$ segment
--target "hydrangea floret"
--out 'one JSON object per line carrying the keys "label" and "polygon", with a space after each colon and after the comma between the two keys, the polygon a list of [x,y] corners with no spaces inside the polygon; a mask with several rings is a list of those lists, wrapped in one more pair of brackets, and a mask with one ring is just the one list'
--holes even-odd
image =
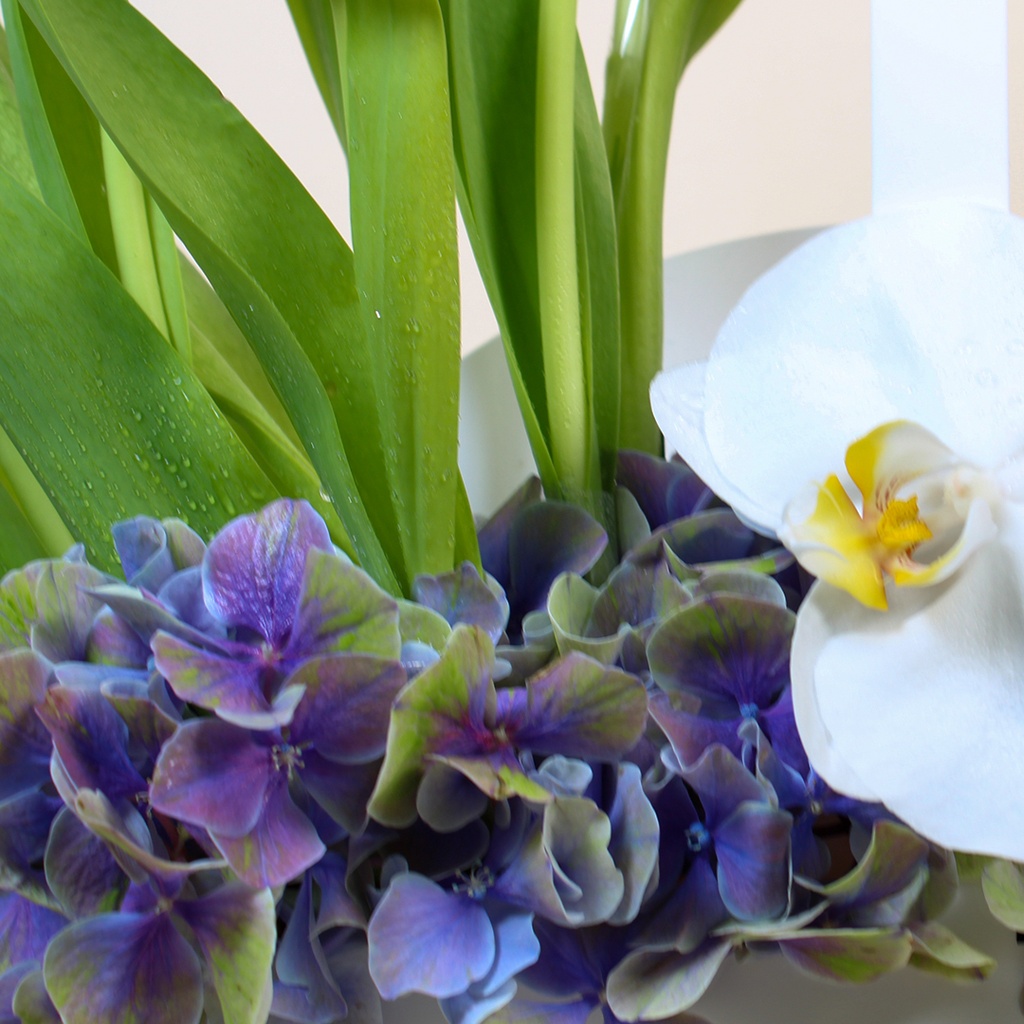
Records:
{"label": "hydrangea floret", "polygon": [[[684,466],[651,475],[637,456],[626,471],[637,487],[634,549],[599,588],[577,575],[601,555],[600,526],[565,505],[529,513],[530,528],[548,531],[541,558],[501,539],[521,529],[522,500],[488,526],[496,563],[523,598],[524,640],[512,642],[514,606],[497,577],[469,565],[415,582],[417,602],[392,599],[331,545],[321,519],[305,502],[283,500],[232,521],[206,544],[182,523],[138,518],[115,528],[125,580],[99,573],[75,550],[64,560],[33,564],[1,581],[4,715],[0,721],[0,1019],[25,1022],[379,1022],[382,1002],[416,992],[435,996],[452,1024],[525,1019],[580,1020],[598,1006],[609,1023],[681,1015],[697,1001],[731,951],[753,944],[778,947],[791,962],[831,977],[860,978],[916,960],[974,977],[992,965],[933,921],[954,876],[947,857],[879,807],[835,795],[815,774],[796,735],[789,680],[789,646],[801,582],[790,565],[727,510],[706,508],[706,490]],[[561,545],[563,530],[584,542]]]}

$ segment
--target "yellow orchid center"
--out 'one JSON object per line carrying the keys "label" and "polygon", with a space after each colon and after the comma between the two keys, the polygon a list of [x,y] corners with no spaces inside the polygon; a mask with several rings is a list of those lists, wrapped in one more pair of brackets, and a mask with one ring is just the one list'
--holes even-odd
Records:
{"label": "yellow orchid center", "polygon": [[[823,580],[850,593],[863,604],[881,610],[888,608],[886,582],[901,586],[928,586],[947,578],[979,544],[989,540],[995,528],[985,502],[972,501],[973,517],[964,516],[948,545],[923,564],[912,557],[921,544],[934,538],[936,529],[949,538],[955,511],[950,494],[962,501],[960,475],[965,469],[977,475],[926,429],[904,420],[882,425],[854,442],[847,450],[846,469],[862,501],[857,504],[836,475],[832,475],[789,504],[780,536],[806,569]],[[918,487],[912,495],[900,491],[927,477],[929,493],[924,496],[928,521],[922,517]]]}
{"label": "yellow orchid center", "polygon": [[909,554],[921,543],[932,538],[933,534],[927,525],[920,517],[916,495],[912,495],[905,499],[894,499],[888,502],[876,524],[876,533],[879,541],[889,553],[899,555]]}

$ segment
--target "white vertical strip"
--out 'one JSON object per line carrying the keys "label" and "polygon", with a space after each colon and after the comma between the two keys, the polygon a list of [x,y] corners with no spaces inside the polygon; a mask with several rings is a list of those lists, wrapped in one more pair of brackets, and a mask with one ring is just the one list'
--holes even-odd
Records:
{"label": "white vertical strip", "polygon": [[876,211],[942,197],[969,200],[1006,210],[1009,202],[1007,35],[1007,0],[871,0],[873,207]]}

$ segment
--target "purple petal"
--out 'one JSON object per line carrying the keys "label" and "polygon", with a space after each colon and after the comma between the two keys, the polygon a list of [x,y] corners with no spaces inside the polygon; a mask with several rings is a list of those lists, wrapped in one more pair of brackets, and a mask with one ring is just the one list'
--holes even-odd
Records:
{"label": "purple petal", "polygon": [[680,461],[670,461],[641,452],[624,450],[618,453],[616,481],[633,494],[652,529],[703,510],[713,498],[712,492],[686,464]]}
{"label": "purple petal", "polygon": [[666,691],[683,689],[704,701],[719,702],[726,700],[739,707],[765,708],[774,703],[789,681],[789,653],[795,619],[794,613],[775,605],[721,593],[678,610],[652,633],[648,646],[648,658],[655,681]]}
{"label": "purple petal", "polygon": [[513,525],[521,510],[539,501],[541,496],[541,482],[536,476],[525,481],[489,519],[479,531],[478,536],[482,564],[486,572],[497,580],[504,590],[509,590],[511,578],[509,563],[509,538]]}
{"label": "purple petal", "polygon": [[472,563],[466,562],[456,570],[435,576],[419,575],[413,582],[413,599],[441,614],[450,625],[464,623],[476,625],[485,630],[494,642],[498,641],[503,631],[509,612],[508,602],[498,586],[500,596],[484,581]]}
{"label": "purple petal", "polygon": [[35,708],[45,700],[48,680],[52,672],[50,664],[34,652],[24,649],[0,653],[0,687],[3,693],[4,714],[0,716],[0,801],[26,788],[36,788],[49,778],[49,762],[52,743],[49,734],[35,713]]}
{"label": "purple petal", "polygon": [[114,801],[122,798],[132,800],[148,788],[127,754],[128,731],[126,724],[100,692],[55,686],[48,691],[46,700],[36,712],[49,731],[64,767],[76,787],[98,790]]}
{"label": "purple petal", "polygon": [[23,1024],[27,1022],[34,1024],[63,1024],[46,990],[41,968],[34,962],[26,962],[0,977],[0,1010],[8,1009],[15,1015],[9,1018],[0,1012],[0,1019],[5,1024]]}
{"label": "purple petal", "polygon": [[110,529],[125,578],[129,585],[155,591],[177,568],[171,553],[168,549],[166,532],[159,520],[145,516],[138,516],[132,519],[117,523]]}
{"label": "purple petal", "polygon": [[210,543],[203,562],[203,585],[208,607],[221,621],[231,626],[245,626],[280,648],[292,629],[308,552],[314,548],[330,551],[332,546],[328,530],[322,519],[307,502],[280,499],[254,514],[240,517],[225,526]]}
{"label": "purple petal", "polygon": [[713,833],[720,822],[726,819],[740,803],[747,801],[769,803],[768,792],[734,755],[721,746],[711,746],[696,763],[684,770],[682,774],[687,783],[694,788],[700,798],[707,826]]}
{"label": "purple petal", "polygon": [[742,558],[749,552],[755,534],[743,525],[730,509],[710,509],[670,523],[654,531],[651,537],[637,545],[627,554],[627,561],[645,564],[661,561],[666,555],[666,547],[672,560],[685,566]]}
{"label": "purple petal", "polygon": [[127,885],[127,879],[104,843],[86,828],[70,810],[65,807],[54,820],[46,850],[45,863],[47,881],[55,896],[72,916],[78,918],[113,910],[117,905]]}
{"label": "purple petal", "polygon": [[551,583],[563,572],[572,572],[583,575],[595,564],[607,545],[607,535],[598,522],[577,506],[560,502],[544,501],[525,507],[516,518],[509,535],[509,556],[511,579],[509,596],[512,606],[512,619],[518,622],[529,612],[544,606]]}
{"label": "purple petal", "polygon": [[396,661],[362,655],[341,653],[310,659],[288,678],[289,685],[303,685],[305,696],[295,712],[289,733],[294,743],[310,744],[322,756],[340,763],[363,763],[383,756],[393,701],[407,680],[402,665]]}
{"label": "purple petal", "polygon": [[609,919],[610,924],[627,924],[636,917],[658,864],[658,855],[660,832],[657,816],[643,789],[640,770],[635,764],[623,763],[618,766],[615,801],[608,814],[613,829],[608,849],[624,880],[625,892],[619,907]]}
{"label": "purple petal", "polygon": [[477,998],[491,995],[504,986],[523,970],[536,962],[540,954],[540,944],[533,928],[533,914],[492,901],[487,909],[495,940],[495,958],[490,970],[482,979],[473,983],[470,990]]}
{"label": "purple petal", "polygon": [[370,973],[384,999],[394,999],[411,992],[420,992],[440,998],[456,996],[487,974],[495,959],[495,939],[493,929],[483,906],[468,896],[447,892],[435,883],[419,875],[407,873],[394,878],[374,912],[368,927]]}
{"label": "purple petal", "polygon": [[314,750],[307,750],[302,753],[302,765],[297,769],[302,784],[313,801],[348,832],[357,832],[364,827],[367,816],[367,805],[377,778],[378,763],[344,765],[323,758]]}
{"label": "purple petal", "polygon": [[312,901],[312,883],[307,872],[298,894],[293,911],[278,946],[274,962],[277,979],[274,988],[274,1012],[279,1016],[287,1013],[286,1019],[325,1024],[344,1018],[347,1014],[347,1006],[337,986],[326,970],[325,959],[319,937],[315,932]]}
{"label": "purple petal", "polygon": [[51,661],[84,660],[89,636],[93,620],[103,606],[88,590],[110,581],[103,573],[84,563],[56,561],[48,564],[40,575],[36,588],[36,616],[31,632],[32,648]]}
{"label": "purple petal", "polygon": [[231,656],[194,646],[164,632],[157,632],[152,641],[155,665],[179,699],[216,712],[223,711],[238,714],[267,714],[272,710],[266,694],[278,676],[275,670],[258,649],[238,645],[237,656]]}
{"label": "purple petal", "polygon": [[748,802],[743,804],[714,831],[714,847],[718,860],[718,880],[722,899],[731,914],[741,920],[758,920],[779,918],[788,909],[791,875],[790,852],[791,815],[765,804]]}
{"label": "purple petal", "polygon": [[129,668],[145,668],[150,654],[149,649],[132,627],[109,608],[103,608],[94,619],[87,641],[86,656],[90,662]]}
{"label": "purple petal", "polygon": [[274,767],[272,745],[266,738],[215,719],[201,719],[183,724],[163,749],[155,767],[150,790],[150,800],[155,809],[184,821],[202,826],[222,836],[242,837],[253,829],[260,817],[273,779],[280,772]]}
{"label": "purple petal", "polygon": [[528,700],[528,719],[515,738],[520,747],[540,753],[560,753],[566,756],[597,760],[613,761],[633,747],[643,733],[647,718],[647,699],[645,687],[636,677],[617,669],[606,667],[584,655],[572,652],[527,682]]}
{"label": "purple petal", "polygon": [[744,748],[738,729],[745,719],[738,717],[715,718],[701,714],[696,709],[699,705],[698,699],[687,693],[671,693],[655,692],[649,696],[649,708],[651,716],[666,736],[681,766],[693,765],[713,744],[721,745],[738,757]]}
{"label": "purple petal", "polygon": [[39,790],[29,790],[0,802],[0,886],[17,891],[40,902],[48,902],[51,897],[41,866],[53,820],[63,806],[61,799]]}
{"label": "purple petal", "polygon": [[210,636],[222,637],[225,632],[224,628],[214,617],[206,606],[203,591],[201,566],[197,565],[191,568],[177,572],[164,583],[157,593],[158,600],[181,621]]}
{"label": "purple petal", "polygon": [[198,1024],[203,1010],[202,971],[196,954],[175,928],[169,914],[151,915],[127,913],[96,916],[70,925],[50,943],[44,962],[45,984],[65,1024],[96,1024],[101,1021],[111,1024]]}
{"label": "purple petal", "polygon": [[26,960],[34,961],[41,960],[49,942],[67,923],[65,918],[54,911],[39,905],[15,893],[0,892],[0,972]]}
{"label": "purple petal", "polygon": [[311,821],[294,803],[289,793],[286,774],[277,772],[265,792],[264,805],[254,828],[242,837],[224,836],[211,830],[211,834],[218,847],[240,878],[249,885],[258,888],[285,884],[319,861],[326,849]]}

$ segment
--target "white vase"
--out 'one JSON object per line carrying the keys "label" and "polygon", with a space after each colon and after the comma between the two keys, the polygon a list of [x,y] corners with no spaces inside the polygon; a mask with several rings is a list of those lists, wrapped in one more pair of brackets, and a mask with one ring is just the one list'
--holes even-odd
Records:
{"label": "white vase", "polygon": [[[788,963],[776,952],[755,952],[740,962],[730,958],[692,1011],[712,1024],[969,1024],[1008,1024],[1022,1019],[1020,996],[1024,970],[1024,955],[1011,932],[990,918],[977,885],[966,883],[944,920],[959,936],[997,960],[998,970],[985,982],[959,983],[908,968],[867,984],[839,984],[811,977]],[[668,259],[665,264],[665,366],[705,357],[722,323],[750,284],[796,246],[817,232],[812,229],[764,235],[723,244]],[[467,357],[463,364],[460,437],[460,460],[473,508],[479,513],[492,512],[534,468],[499,340],[494,340]],[[415,995],[385,1006],[384,1024],[443,1024],[444,1018],[433,1000]]]}

